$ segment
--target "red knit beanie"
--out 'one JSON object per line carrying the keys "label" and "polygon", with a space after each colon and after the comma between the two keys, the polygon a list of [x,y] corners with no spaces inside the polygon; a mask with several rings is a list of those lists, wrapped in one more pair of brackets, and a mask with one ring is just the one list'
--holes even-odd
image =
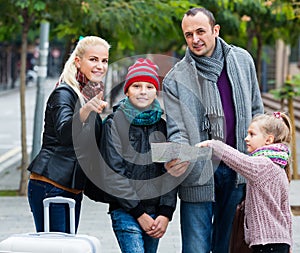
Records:
{"label": "red knit beanie", "polygon": [[160,84],[159,77],[157,72],[158,70],[158,66],[154,64],[151,60],[142,58],[139,58],[133,65],[128,68],[128,72],[126,76],[124,87],[124,93],[126,93],[130,85],[135,82],[148,82],[153,84],[158,91],[159,89],[159,82]]}

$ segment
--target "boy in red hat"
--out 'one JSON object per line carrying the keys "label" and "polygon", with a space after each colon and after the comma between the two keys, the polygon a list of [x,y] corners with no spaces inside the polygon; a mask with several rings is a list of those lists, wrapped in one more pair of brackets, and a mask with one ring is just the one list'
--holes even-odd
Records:
{"label": "boy in red hat", "polygon": [[[129,67],[124,86],[125,99],[121,100],[119,104],[114,107],[114,112],[106,118],[103,128],[103,138],[100,144],[101,153],[106,163],[110,169],[120,176],[114,180],[110,180],[110,189],[111,200],[109,204],[109,212],[112,222],[112,226],[122,252],[144,252],[151,253],[157,251],[159,239],[165,234],[168,224],[171,219],[176,206],[176,189],[166,186],[166,178],[165,169],[163,163],[153,163],[151,159],[150,142],[166,142],[166,123],[162,117],[163,111],[157,99],[160,82],[158,72],[158,66],[148,59],[139,58],[133,65]],[[165,165],[171,167],[177,162],[172,161]],[[179,167],[182,165],[174,165]]]}

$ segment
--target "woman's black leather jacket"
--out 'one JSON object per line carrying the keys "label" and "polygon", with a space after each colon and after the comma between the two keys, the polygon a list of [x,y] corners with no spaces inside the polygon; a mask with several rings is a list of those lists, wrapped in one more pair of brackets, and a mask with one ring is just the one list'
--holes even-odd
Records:
{"label": "woman's black leather jacket", "polygon": [[[45,113],[43,138],[41,150],[28,167],[28,171],[36,173],[50,179],[63,186],[74,189],[83,189],[86,179],[84,172],[82,170],[78,160],[78,156],[87,158],[90,138],[96,138],[96,143],[99,143],[102,120],[98,114],[91,114],[87,122],[83,124],[80,120],[79,115],[80,103],[77,95],[73,88],[63,82],[51,93],[47,102]],[[76,142],[77,151],[75,153],[74,144]],[[97,146],[89,148],[97,149]]]}

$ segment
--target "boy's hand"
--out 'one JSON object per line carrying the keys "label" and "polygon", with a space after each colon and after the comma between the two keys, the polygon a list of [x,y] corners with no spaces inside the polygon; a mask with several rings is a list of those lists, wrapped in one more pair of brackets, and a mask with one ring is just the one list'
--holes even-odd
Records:
{"label": "boy's hand", "polygon": [[154,221],[154,223],[151,230],[147,232],[148,235],[154,238],[162,238],[165,233],[167,229],[167,227],[169,223],[169,219],[167,217],[159,215]]}
{"label": "boy's hand", "polygon": [[151,231],[154,227],[154,220],[151,216],[146,213],[144,213],[139,217],[138,216],[137,220],[142,229],[146,232],[147,232]]}

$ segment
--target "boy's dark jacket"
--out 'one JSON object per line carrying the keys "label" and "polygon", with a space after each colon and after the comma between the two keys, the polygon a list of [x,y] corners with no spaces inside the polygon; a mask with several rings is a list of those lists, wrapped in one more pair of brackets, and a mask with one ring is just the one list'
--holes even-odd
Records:
{"label": "boy's dark jacket", "polygon": [[[114,113],[110,114],[104,121],[99,145],[100,151],[104,161],[107,165],[107,170],[114,171],[116,175],[121,175],[121,177],[112,177],[113,179],[106,178],[103,182],[111,189],[107,191],[113,194],[106,194],[98,188],[89,180],[86,186],[85,194],[96,201],[106,202],[110,204],[110,211],[120,208],[122,208],[137,218],[144,213],[162,215],[168,217],[170,221],[175,209],[177,196],[175,188],[164,194],[160,194],[160,189],[153,185],[149,179],[157,178],[165,172],[164,163],[152,163],[151,157],[150,142],[162,142],[166,141],[166,125],[165,120],[161,118],[157,123],[150,125],[137,126],[129,123],[123,112],[115,107]],[[154,196],[147,199],[142,199],[145,194],[149,196]],[[103,173],[106,175],[112,173]],[[106,166],[102,165],[102,169]],[[117,195],[121,197],[113,197]],[[128,180],[121,180],[125,178]]]}

